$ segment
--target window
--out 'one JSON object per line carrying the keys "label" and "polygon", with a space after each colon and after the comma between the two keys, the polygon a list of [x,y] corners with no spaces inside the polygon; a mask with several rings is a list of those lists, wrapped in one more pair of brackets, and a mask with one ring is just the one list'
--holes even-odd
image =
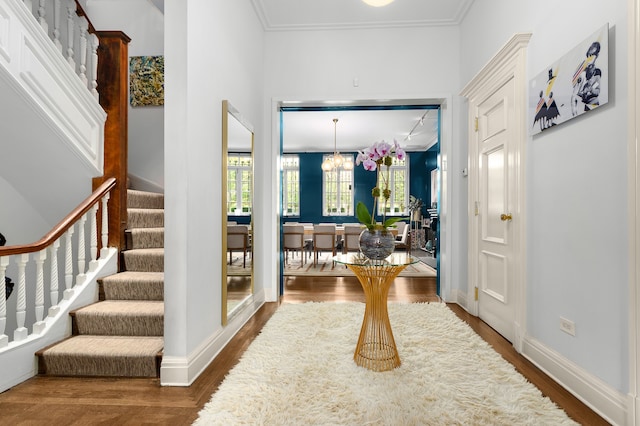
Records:
{"label": "window", "polygon": [[[345,170],[340,168],[329,171],[323,171],[323,216],[354,216],[354,211],[353,194],[352,192],[354,175],[353,170]],[[328,157],[324,156],[323,161]]]}
{"label": "window", "polygon": [[251,197],[253,180],[252,169],[253,171],[251,154],[237,154],[229,153],[228,158],[227,185],[227,214],[236,216],[251,215],[252,201]]}
{"label": "window", "polygon": [[[386,212],[388,216],[406,215],[409,214],[408,208],[409,202],[409,159],[407,154],[404,160],[393,159],[393,163],[389,168],[389,187],[391,190],[391,196],[387,203]],[[377,215],[382,215],[385,206],[384,199],[381,197],[379,202]],[[379,173],[387,173],[386,169],[384,166]],[[379,186],[384,187],[380,176],[379,176]]]}
{"label": "window", "polygon": [[300,188],[299,165],[299,157],[296,155],[282,155],[282,174],[283,196],[282,204],[283,206],[283,216],[300,216]]}

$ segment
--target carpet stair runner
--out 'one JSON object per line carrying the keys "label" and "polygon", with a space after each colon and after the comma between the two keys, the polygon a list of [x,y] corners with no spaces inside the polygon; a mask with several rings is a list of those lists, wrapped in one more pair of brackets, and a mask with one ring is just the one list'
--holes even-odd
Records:
{"label": "carpet stair runner", "polygon": [[99,279],[99,302],[71,312],[72,322],[72,337],[37,352],[40,374],[63,376],[158,377],[163,348],[164,316],[163,288],[164,284],[164,195],[134,190],[127,190],[127,214],[126,249],[122,253],[122,272]]}

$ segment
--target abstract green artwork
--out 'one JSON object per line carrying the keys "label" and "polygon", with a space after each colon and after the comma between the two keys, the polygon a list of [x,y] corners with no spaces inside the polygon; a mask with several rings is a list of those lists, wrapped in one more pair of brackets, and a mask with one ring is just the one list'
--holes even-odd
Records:
{"label": "abstract green artwork", "polygon": [[164,56],[136,56],[130,58],[129,70],[130,78],[130,103],[132,107],[141,106],[155,106],[164,105]]}

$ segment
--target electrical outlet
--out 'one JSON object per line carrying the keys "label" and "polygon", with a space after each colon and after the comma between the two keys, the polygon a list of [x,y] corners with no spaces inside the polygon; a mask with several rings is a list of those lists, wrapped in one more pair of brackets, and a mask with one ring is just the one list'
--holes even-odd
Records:
{"label": "electrical outlet", "polygon": [[575,336],[575,323],[572,321],[562,317],[560,317],[560,329],[565,332],[573,336]]}

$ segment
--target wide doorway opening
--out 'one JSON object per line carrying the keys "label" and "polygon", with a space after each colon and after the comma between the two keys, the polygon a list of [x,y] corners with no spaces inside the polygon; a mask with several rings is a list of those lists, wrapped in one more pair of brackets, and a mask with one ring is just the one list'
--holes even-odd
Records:
{"label": "wide doorway opening", "polygon": [[[303,292],[307,289],[325,288],[322,300],[332,300],[332,295],[347,291],[353,283],[353,275],[345,266],[332,263],[333,255],[350,249],[344,230],[359,223],[354,209],[360,200],[372,209],[372,189],[377,183],[377,173],[364,170],[363,164],[356,164],[358,153],[378,142],[397,143],[407,154],[403,164],[393,166],[392,201],[382,210],[376,208],[376,214],[402,217],[398,238],[405,242],[396,246],[396,250],[404,250],[421,260],[398,279],[397,292],[415,292],[421,278],[431,277],[435,291],[439,295],[439,251],[440,231],[439,222],[441,179],[440,149],[441,127],[441,106],[434,103],[406,103],[385,104],[378,102],[370,102],[346,105],[316,105],[297,102],[285,102],[279,107],[280,137],[280,195],[279,199],[280,223],[280,296],[289,291]],[[334,225],[336,232],[333,247],[317,247],[314,243],[314,229],[319,225]],[[343,166],[326,169],[326,162],[337,155],[341,157]],[[295,226],[303,234],[292,241],[291,234]]]}

